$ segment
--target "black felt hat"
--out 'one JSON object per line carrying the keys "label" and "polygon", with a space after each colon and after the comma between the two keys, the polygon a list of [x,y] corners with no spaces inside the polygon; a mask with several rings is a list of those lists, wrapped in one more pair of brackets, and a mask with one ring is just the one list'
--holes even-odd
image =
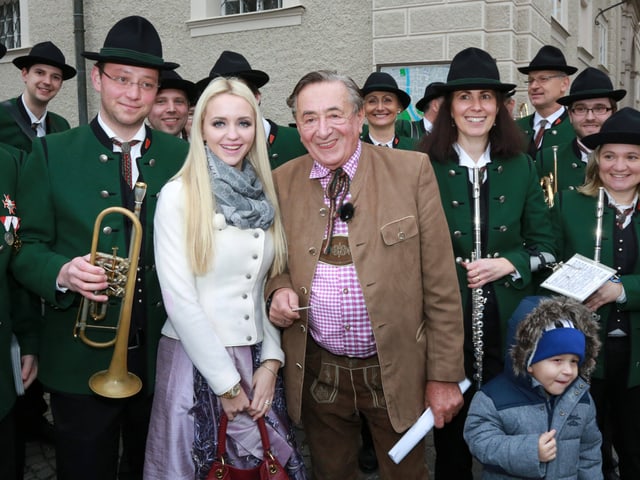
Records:
{"label": "black felt hat", "polygon": [[25,68],[29,68],[35,64],[43,64],[53,66],[61,69],[64,81],[76,76],[76,69],[71,66],[66,64],[65,58],[62,52],[56,45],[49,41],[45,41],[37,44],[33,46],[28,55],[17,57],[13,60],[13,64],[20,69]]}
{"label": "black felt hat", "polygon": [[196,95],[196,88],[195,83],[184,79],[176,72],[172,70],[161,71],[160,78],[160,84],[159,91],[166,89],[175,89],[183,91],[187,96],[190,103],[194,102]]}
{"label": "black felt hat", "polygon": [[4,54],[5,56],[7,50],[5,46],[2,44],[0,44],[0,58],[4,57]]}
{"label": "black felt hat", "polygon": [[441,94],[454,91],[463,90],[474,90],[485,89],[503,92],[507,92],[514,89],[516,85],[501,82],[497,65],[494,59],[484,50],[472,47],[469,47],[456,54],[451,63],[446,83],[436,87],[436,91]]}
{"label": "black felt hat", "polygon": [[211,69],[208,76],[198,81],[196,85],[200,91],[204,90],[210,81],[217,77],[226,77],[224,78],[236,77],[241,79],[258,89],[265,85],[269,80],[268,74],[262,71],[252,69],[249,63],[244,56],[236,52],[230,51],[223,51]]}
{"label": "black felt hat", "polygon": [[160,38],[156,29],[147,19],[139,16],[129,16],[118,21],[109,31],[100,52],[83,52],[82,54],[85,58],[96,61],[128,65],[163,70],[173,70],[180,65],[172,62],[165,62],[162,56],[162,46]]}
{"label": "black felt hat", "polygon": [[579,100],[608,97],[616,101],[621,100],[626,94],[626,90],[622,89],[614,90],[612,82],[606,74],[596,68],[588,67],[576,77],[572,83],[569,95],[560,98],[556,100],[557,103],[568,106]]}
{"label": "black felt hat", "polygon": [[404,91],[398,88],[397,82],[390,74],[383,72],[372,72],[366,80],[364,85],[361,90],[361,94],[363,97],[374,91],[381,91],[393,93],[396,95],[404,110],[411,104],[411,97]]}
{"label": "black felt hat", "polygon": [[425,90],[424,95],[415,105],[418,110],[424,112],[427,107],[428,103],[434,99],[442,96],[442,93],[437,91],[437,87],[445,84],[442,82],[433,82],[428,84]]}
{"label": "black felt hat", "polygon": [[594,134],[583,137],[581,141],[587,148],[594,149],[601,145],[610,143],[617,144],[640,145],[640,112],[630,107],[625,107],[615,113],[603,123],[599,133]]}
{"label": "black felt hat", "polygon": [[544,70],[561,71],[569,75],[575,73],[578,69],[575,67],[567,65],[566,60],[561,50],[556,47],[550,45],[546,45],[541,48],[527,67],[521,67],[517,70],[525,75],[532,71],[540,71]]}

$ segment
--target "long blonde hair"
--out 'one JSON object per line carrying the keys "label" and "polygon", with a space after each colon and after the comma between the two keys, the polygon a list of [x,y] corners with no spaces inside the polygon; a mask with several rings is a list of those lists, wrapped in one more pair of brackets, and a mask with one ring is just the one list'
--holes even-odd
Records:
{"label": "long blonde hair", "polygon": [[266,139],[258,105],[252,92],[242,81],[234,78],[224,78],[220,77],[213,80],[204,91],[196,105],[194,113],[190,147],[184,165],[174,178],[181,178],[184,190],[185,208],[185,232],[191,246],[188,253],[191,267],[196,275],[201,275],[207,272],[211,265],[214,255],[214,214],[216,206],[211,184],[202,131],[206,109],[210,101],[218,95],[227,93],[242,98],[248,102],[252,108],[255,127],[255,135],[253,144],[246,158],[254,168],[262,184],[266,196],[275,208],[274,222],[270,228],[274,235],[275,258],[269,275],[273,276],[283,272],[286,264],[286,241],[268,158]]}

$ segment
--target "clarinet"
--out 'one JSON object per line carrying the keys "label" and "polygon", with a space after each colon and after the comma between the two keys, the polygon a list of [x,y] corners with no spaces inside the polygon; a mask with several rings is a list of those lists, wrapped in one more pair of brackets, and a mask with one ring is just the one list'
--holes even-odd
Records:
{"label": "clarinet", "polygon": [[[472,311],[471,316],[473,349],[474,353],[474,367],[475,371],[473,377],[479,390],[482,384],[484,348],[483,347],[483,326],[484,306],[486,302],[482,288],[474,288],[471,293],[472,295]],[[473,200],[473,233],[474,247],[471,256],[472,261],[482,258],[481,243],[481,211],[480,206],[481,170],[477,167],[473,167],[473,188],[472,192]]]}
{"label": "clarinet", "polygon": [[598,191],[598,196],[596,212],[596,225],[595,240],[594,261],[600,264],[600,260],[602,237],[603,219],[604,205],[604,188],[599,186]]}

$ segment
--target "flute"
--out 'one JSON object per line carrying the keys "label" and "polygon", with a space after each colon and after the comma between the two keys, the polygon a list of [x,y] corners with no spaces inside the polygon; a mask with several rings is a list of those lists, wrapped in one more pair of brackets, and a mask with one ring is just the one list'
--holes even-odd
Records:
{"label": "flute", "polygon": [[595,238],[594,261],[600,263],[601,250],[602,236],[603,218],[604,206],[604,187],[598,187],[598,196],[596,212],[596,227]]}
{"label": "flute", "polygon": [[[484,305],[486,301],[484,297],[482,288],[474,288],[472,291],[472,311],[471,315],[472,331],[472,337],[474,356],[474,380],[476,381],[478,389],[481,387],[483,374],[483,358],[484,354],[483,343],[483,327]],[[473,233],[474,247],[472,253],[472,261],[482,258],[481,243],[481,211],[480,207],[481,171],[478,167],[473,167],[473,184],[472,191],[474,212],[473,213]]]}

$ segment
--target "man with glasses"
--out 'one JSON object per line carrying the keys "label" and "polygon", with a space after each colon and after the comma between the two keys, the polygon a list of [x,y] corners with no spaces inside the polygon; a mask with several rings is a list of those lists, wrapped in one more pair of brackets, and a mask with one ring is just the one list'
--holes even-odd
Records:
{"label": "man with glasses", "polygon": [[[625,97],[627,91],[620,89],[615,91],[609,77],[601,71],[592,67],[586,67],[575,79],[571,87],[570,94],[558,99],[557,103],[567,107],[571,124],[575,132],[576,138],[559,146],[557,153],[557,190],[573,189],[584,183],[587,161],[590,150],[580,141],[583,137],[599,132],[602,125],[617,109],[616,102]],[[552,157],[546,156],[540,161],[540,168],[544,175],[556,171]]]}
{"label": "man with glasses", "polygon": [[539,175],[545,175],[549,173],[541,170],[540,164],[545,157],[552,156],[552,146],[570,142],[574,137],[574,133],[568,118],[568,113],[565,107],[557,103],[557,99],[565,95],[569,88],[570,83],[569,76],[576,72],[577,68],[567,65],[564,55],[558,48],[546,44],[539,51],[527,67],[517,68],[520,72],[528,76],[527,82],[529,99],[536,112],[516,121],[526,135],[526,142],[525,149],[536,162]]}
{"label": "man with glasses", "polygon": [[[91,72],[92,87],[100,94],[100,112],[89,124],[34,141],[32,152],[26,161],[18,185],[17,202],[22,212],[21,233],[22,245],[13,262],[12,269],[18,281],[45,299],[40,348],[41,367],[39,377],[49,392],[54,422],[57,477],[67,479],[141,479],[145,446],[155,375],[155,359],[160,329],[166,318],[154,264],[153,247],[153,217],[158,193],[165,182],[179,170],[187,153],[188,143],[145,126],[144,121],[151,108],[158,89],[160,71],[174,69],[179,65],[163,61],[160,37],[152,24],[142,17],[134,16],[120,20],[110,30],[100,52],[83,52],[84,57],[97,61]],[[121,299],[102,294],[108,284],[105,270],[88,262],[95,219],[105,208],[116,206],[134,210],[134,184],[137,180],[148,185],[139,215],[143,228],[142,245],[136,279],[126,362],[129,370],[142,379],[142,392],[128,398],[104,398],[92,393],[87,382],[94,373],[107,369],[113,355],[113,348],[93,348],[73,335],[81,298],[109,304],[102,325],[113,326],[118,322]],[[131,227],[121,214],[107,216],[97,231],[98,251],[111,253],[116,246],[120,257],[127,257]],[[103,342],[113,339],[113,333],[87,329],[87,337],[94,341]],[[119,447],[122,438],[122,459],[118,467]]]}
{"label": "man with glasses", "polygon": [[451,421],[464,403],[457,382],[464,378],[462,313],[452,249],[436,181],[428,156],[420,153],[372,146],[359,140],[364,118],[364,101],[356,84],[349,78],[330,71],[316,71],[303,76],[288,99],[302,141],[309,154],[290,161],[275,170],[274,175],[288,246],[288,272],[269,279],[265,291],[270,297],[270,321],[283,330],[283,346],[287,360],[284,370],[288,410],[295,423],[302,420],[311,454],[314,479],[355,479],[358,475],[357,455],[360,442],[360,414],[369,422],[382,478],[427,479],[422,441],[396,466],[386,453],[419,416],[426,405],[430,405],[438,428]]}

